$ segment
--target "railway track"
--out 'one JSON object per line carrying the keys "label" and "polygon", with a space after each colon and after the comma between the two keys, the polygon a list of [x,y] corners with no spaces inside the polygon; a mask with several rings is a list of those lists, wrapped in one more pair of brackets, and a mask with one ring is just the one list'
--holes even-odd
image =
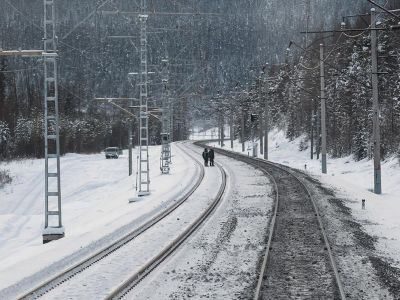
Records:
{"label": "railway track", "polygon": [[[289,169],[267,161],[220,149],[214,149],[218,153],[245,162],[261,170],[272,180],[275,191],[275,206],[271,221],[269,233],[254,295],[254,300],[263,299],[346,299],[346,297],[332,251],[315,201],[306,185]],[[208,147],[201,143],[195,143],[199,146]]]}
{"label": "railway track", "polygon": [[[273,163],[253,158],[229,151],[216,149],[216,152],[249,164],[259,169],[271,179],[275,190],[275,205],[268,235],[268,240],[262,260],[254,295],[254,299],[286,299],[290,298],[309,299],[342,299],[346,298],[330,245],[317,207],[311,193],[299,178],[289,169]],[[131,241],[163,219],[188,199],[196,190],[204,177],[204,169],[201,165],[201,175],[198,181],[188,193],[164,212],[112,245],[95,254],[91,257],[49,280],[19,298],[24,299],[38,298],[81,272]],[[214,210],[223,196],[226,185],[226,174],[221,166],[217,165],[221,172],[223,180],[217,195],[206,210],[177,237],[137,271],[108,294],[105,299],[120,299],[125,297],[141,280],[155,269],[181,245],[208,217]],[[198,146],[207,147],[203,144],[197,143]]]}
{"label": "railway track", "polygon": [[220,202],[223,197],[226,187],[226,173],[222,166],[218,164],[216,164],[220,171],[222,176],[222,183],[216,196],[212,202],[204,212],[193,222],[174,240],[167,246],[155,257],[151,260],[138,271],[130,276],[130,277],[121,284],[106,297],[107,300],[124,298],[142,279],[150,273],[167,258],[194,233],[212,213]]}
{"label": "railway track", "polygon": [[[131,242],[136,238],[144,233],[154,226],[173,212],[191,197],[203,181],[205,174],[204,166],[196,159],[194,159],[200,170],[199,177],[191,189],[166,209],[142,225],[120,239],[79,262],[42,283],[27,292],[19,295],[16,299],[36,299],[42,296],[61,285],[102,260],[117,250]],[[193,158],[193,155],[187,154]]]}

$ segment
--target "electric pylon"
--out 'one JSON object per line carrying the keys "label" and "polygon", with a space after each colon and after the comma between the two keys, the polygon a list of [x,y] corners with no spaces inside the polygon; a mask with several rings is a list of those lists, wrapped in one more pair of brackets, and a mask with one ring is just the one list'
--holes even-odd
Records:
{"label": "electric pylon", "polygon": [[150,194],[149,186],[150,186],[149,157],[148,147],[149,145],[149,127],[148,100],[148,75],[147,52],[147,23],[148,15],[146,14],[147,6],[146,0],[141,0],[141,14],[139,15],[140,25],[140,84],[139,82],[140,90],[139,126],[139,185],[138,196],[145,196]]}
{"label": "electric pylon", "polygon": [[171,153],[170,136],[170,124],[169,90],[168,86],[169,78],[169,62],[168,58],[162,59],[162,81],[163,85],[162,102],[162,127],[161,138],[162,146],[160,162],[160,169],[163,174],[169,174],[170,172]]}
{"label": "electric pylon", "polygon": [[44,51],[42,55],[44,64],[44,96],[45,118],[45,213],[45,224],[43,232],[43,241],[44,243],[64,237],[64,229],[62,225],[61,203],[60,158],[59,127],[58,96],[57,71],[57,49],[55,27],[55,7],[54,0],[44,0]]}

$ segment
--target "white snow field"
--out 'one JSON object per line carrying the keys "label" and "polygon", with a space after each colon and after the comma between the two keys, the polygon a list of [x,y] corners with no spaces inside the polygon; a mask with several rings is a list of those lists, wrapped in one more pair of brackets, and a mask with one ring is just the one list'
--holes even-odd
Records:
{"label": "white snow field", "polygon": [[[211,204],[218,193],[218,189],[222,182],[222,174],[218,168],[206,168],[204,179],[194,193],[180,206],[170,214],[159,222],[129,243],[120,248],[86,270],[72,278],[57,288],[44,295],[43,299],[105,299],[113,289],[141,269],[147,263],[157,256],[165,248],[191,225]],[[133,299],[128,296],[127,299]],[[157,269],[154,273],[158,273]]]}
{"label": "white snow field", "polygon": [[[150,147],[151,195],[136,203],[129,203],[128,199],[133,198],[135,193],[135,176],[128,177],[128,156],[126,151],[119,159],[105,159],[104,154],[83,155],[67,154],[61,158],[61,165],[63,225],[65,229],[65,238],[42,245],[42,231],[44,224],[44,159],[27,159],[0,164],[0,169],[8,169],[14,180],[0,191],[0,299],[10,294],[10,290],[14,289],[16,293],[43,279],[59,269],[63,269],[113,240],[121,236],[130,229],[141,224],[177,198],[179,194],[189,189],[195,182],[199,172],[199,166],[177,146],[172,145],[173,163],[170,175],[161,175],[159,168],[160,146]],[[134,150],[134,175],[136,172],[136,150]],[[28,277],[25,283],[18,281]],[[9,287],[17,282],[18,286]]]}
{"label": "white snow field", "polygon": [[[314,160],[310,160],[310,149],[299,151],[299,145],[304,138],[300,137],[292,141],[287,140],[283,131],[275,129],[269,133],[269,160],[278,163],[302,170],[307,172],[317,178],[324,184],[335,189],[339,196],[348,199],[345,203],[352,211],[353,215],[370,235],[378,238],[377,248],[384,256],[392,258],[395,265],[400,266],[400,162],[398,158],[391,157],[382,162],[382,195],[377,195],[372,192],[373,186],[373,161],[366,159],[356,162],[351,156],[333,159],[328,156],[328,173],[325,175],[321,173],[321,163],[314,155]],[[211,129],[203,132],[197,129],[190,138],[194,140],[203,140],[210,139],[212,130],[214,131],[213,137],[216,138],[217,129]],[[233,151],[241,152],[243,146],[235,139]],[[251,142],[245,142],[245,154],[251,154]],[[361,204],[362,199],[366,199],[366,207],[363,211]],[[224,148],[230,150],[230,141],[226,140]],[[229,139],[229,127],[225,132],[226,138]],[[211,146],[219,147],[217,142],[212,142]],[[260,159],[264,156],[259,154]]]}

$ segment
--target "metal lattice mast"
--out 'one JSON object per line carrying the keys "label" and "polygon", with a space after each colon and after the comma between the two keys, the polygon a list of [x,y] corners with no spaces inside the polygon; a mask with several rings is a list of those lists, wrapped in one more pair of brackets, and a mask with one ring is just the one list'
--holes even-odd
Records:
{"label": "metal lattice mast", "polygon": [[170,131],[170,139],[172,143],[174,140],[174,120],[173,116],[174,114],[174,101],[172,97],[170,97],[169,100],[169,115],[170,119],[169,123]]}
{"label": "metal lattice mast", "polygon": [[148,151],[149,141],[149,132],[148,96],[148,77],[147,50],[147,23],[148,15],[145,14],[147,7],[146,0],[141,0],[141,14],[139,15],[140,25],[140,84],[140,90],[139,135],[139,185],[138,196],[144,196],[150,194],[149,186],[150,184],[149,161],[149,155]]}
{"label": "metal lattice mast", "polygon": [[170,134],[170,118],[169,95],[169,90],[168,86],[169,78],[169,62],[167,58],[162,60],[162,80],[163,84],[162,107],[162,129],[161,138],[162,142],[161,159],[161,164],[160,169],[163,174],[169,174],[170,170],[171,155]]}
{"label": "metal lattice mast", "polygon": [[[169,112],[169,124],[170,142],[172,143],[174,140],[174,99],[171,94],[170,92],[169,94],[168,102]],[[172,149],[170,149],[170,157],[169,162],[171,165],[172,161]]]}
{"label": "metal lattice mast", "polygon": [[45,128],[45,222],[45,227],[43,233],[43,243],[60,238],[64,236],[64,230],[62,226],[61,201],[60,162],[59,125],[58,98],[57,73],[57,50],[55,28],[55,9],[54,0],[44,0],[44,50],[43,54],[44,68],[44,86]]}

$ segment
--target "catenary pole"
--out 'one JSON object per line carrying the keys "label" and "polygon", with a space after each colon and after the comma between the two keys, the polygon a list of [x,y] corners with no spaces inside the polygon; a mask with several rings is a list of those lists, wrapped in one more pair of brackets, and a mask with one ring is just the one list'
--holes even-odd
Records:
{"label": "catenary pole", "polygon": [[251,136],[252,152],[252,156],[255,157],[257,156],[257,153],[255,151],[255,136],[254,123],[253,125],[254,121],[253,122],[254,118],[253,114],[250,114],[250,118],[251,118],[250,122],[251,128]]}
{"label": "catenary pole", "polygon": [[175,127],[175,123],[174,123],[176,118],[174,117],[175,103],[178,99],[171,97],[169,102],[170,112],[170,126],[171,142],[173,142],[175,138],[174,137],[175,131],[174,133]]}
{"label": "catenary pole", "polygon": [[374,155],[374,194],[382,194],[381,181],[381,170],[380,147],[380,135],[379,112],[379,101],[378,78],[378,68],[377,45],[376,16],[376,12],[374,8],[371,9],[371,43],[372,65],[372,78],[373,100],[373,133]]}
{"label": "catenary pole", "polygon": [[314,111],[312,108],[311,115],[311,124],[310,141],[311,142],[310,149],[310,159],[313,160],[314,156],[314,124],[315,118]]}
{"label": "catenary pole", "polygon": [[44,36],[43,40],[44,46],[43,56],[44,72],[44,97],[45,119],[44,131],[45,149],[45,224],[43,232],[43,244],[64,237],[64,229],[62,225],[61,196],[61,184],[60,153],[59,128],[58,91],[57,57],[58,57],[57,51],[55,25],[55,5],[54,0],[44,0]]}
{"label": "catenary pole", "polygon": [[315,127],[316,129],[316,146],[315,144],[316,150],[316,159],[318,160],[320,159],[321,149],[321,125],[320,127],[321,121],[320,123],[321,118],[321,114],[319,108],[318,110],[318,106],[317,101],[315,105],[316,117]]}
{"label": "catenary pole", "polygon": [[163,66],[162,69],[162,80],[163,84],[162,101],[162,121],[161,144],[162,142],[161,156],[160,161],[161,159],[160,171],[161,169],[162,174],[169,174],[170,172],[171,154],[170,156],[171,151],[170,138],[170,124],[169,126],[170,118],[169,114],[170,112],[169,105],[168,100],[169,102],[169,89],[168,85],[169,81],[169,60],[167,55],[162,61]]}
{"label": "catenary pole", "polygon": [[221,111],[220,113],[218,125],[218,129],[219,135],[218,133],[219,140],[219,144],[222,148],[223,146],[223,142],[222,138],[223,140],[222,133],[222,120]]}
{"label": "catenary pole", "polygon": [[148,82],[147,39],[147,23],[148,15],[144,13],[147,11],[147,0],[141,0],[141,14],[139,15],[140,27],[140,94],[139,128],[139,178],[138,182],[139,184],[138,197],[145,196],[150,194],[150,185],[149,154],[148,150],[149,142],[149,124],[148,99]]}
{"label": "catenary pole", "polygon": [[[54,0],[43,0],[44,22],[44,36],[43,40],[44,50],[0,50],[0,56],[42,57],[44,68],[44,130],[45,152],[45,219],[44,228],[42,232],[43,243],[45,243],[62,238],[65,233],[62,224],[61,201],[61,185],[60,154],[59,131],[58,89],[57,51],[55,25],[55,5]],[[49,160],[51,163],[49,167]]]}
{"label": "catenary pole", "polygon": [[128,150],[129,158],[129,176],[133,175],[132,174],[132,160],[133,154],[132,156],[133,140],[132,123],[131,119],[129,122],[128,129],[128,138],[129,152]]}
{"label": "catenary pole", "polygon": [[267,87],[264,100],[264,154],[264,159],[267,160],[269,159],[268,146],[269,145],[268,141],[269,131],[269,112],[268,93],[269,89],[268,82],[267,80],[266,85],[267,83]]}
{"label": "catenary pole", "polygon": [[262,103],[262,90],[261,81],[262,79],[260,75],[259,90],[258,89],[259,98],[260,112],[259,129],[259,134],[260,150],[260,154],[263,154],[264,150],[264,141],[263,143],[264,135],[264,116],[263,111],[261,107]]}
{"label": "catenary pole", "polygon": [[230,120],[230,148],[233,149],[234,139],[234,133],[233,118],[233,114],[231,111]]}
{"label": "catenary pole", "polygon": [[241,114],[241,138],[242,148],[242,152],[245,152],[245,127],[244,129],[245,123],[245,115],[244,108],[242,105]]}
{"label": "catenary pole", "polygon": [[322,162],[321,160],[322,166],[322,173],[325,174],[327,173],[327,143],[326,120],[326,109],[325,86],[325,78],[324,55],[324,45],[320,43],[320,66],[321,88],[321,150]]}
{"label": "catenary pole", "polygon": [[234,139],[234,127],[233,122],[234,120],[233,115],[233,111],[234,107],[232,103],[230,106],[230,145],[231,149],[233,149]]}
{"label": "catenary pole", "polygon": [[[222,109],[221,110],[221,130],[220,128],[221,132],[221,147],[224,147],[225,146],[224,142],[225,138],[225,130],[224,132],[225,128],[225,122],[224,113]],[[221,105],[222,107],[222,102]]]}

